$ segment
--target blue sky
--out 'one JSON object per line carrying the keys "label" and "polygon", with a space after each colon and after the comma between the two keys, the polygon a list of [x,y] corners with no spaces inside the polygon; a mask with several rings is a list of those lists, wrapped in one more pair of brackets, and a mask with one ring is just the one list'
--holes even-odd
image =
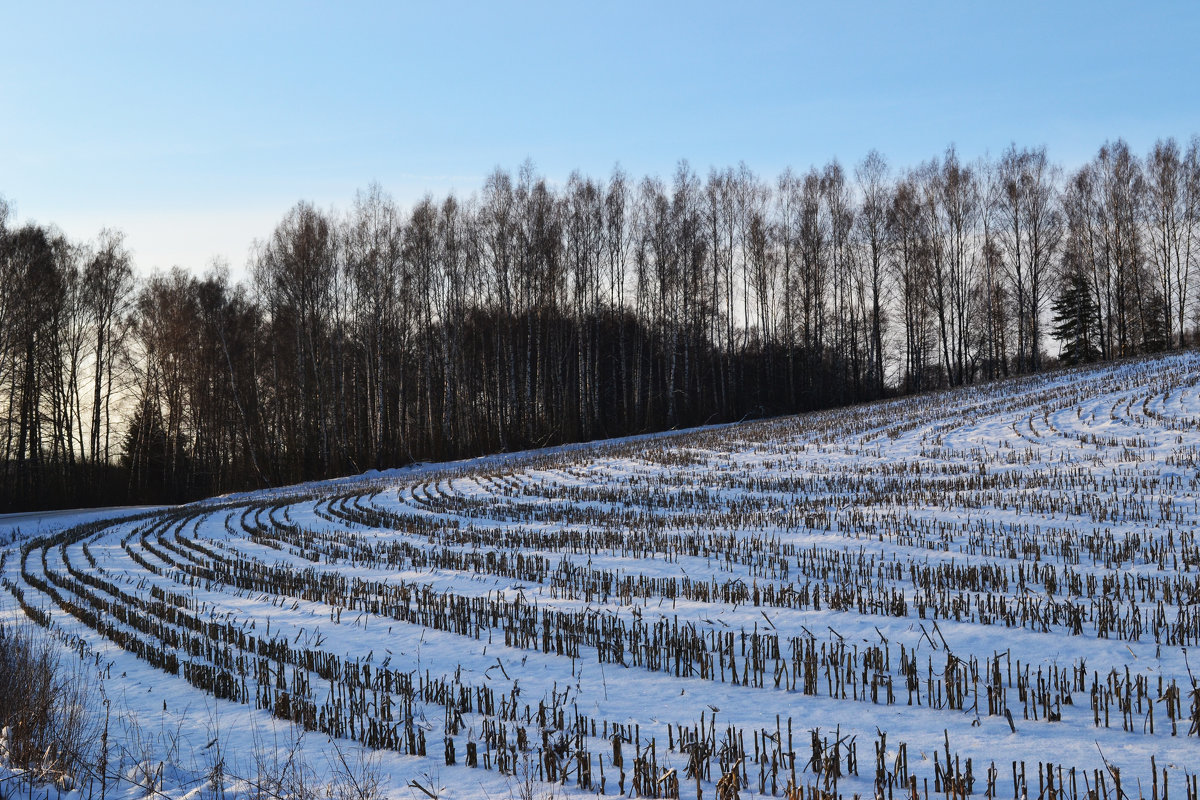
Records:
{"label": "blue sky", "polygon": [[496,165],[514,169],[528,156],[550,180],[563,181],[573,168],[602,177],[618,162],[633,175],[670,174],[681,157],[701,172],[742,161],[764,176],[837,158],[849,166],[876,147],[896,166],[916,165],[954,143],[968,159],[1010,144],[1047,145],[1052,158],[1069,167],[1089,158],[1104,140],[1123,136],[1140,153],[1158,137],[1200,134],[1200,3],[1013,2],[827,3],[507,3],[289,2],[7,3],[0,11],[0,194],[16,203],[19,219],[56,223],[74,238],[92,238],[103,225],[123,229],[142,272],[177,264],[200,272],[218,254],[241,272],[252,238],[265,236],[298,199],[345,209],[358,189],[375,180],[406,205],[426,192],[471,194]]}

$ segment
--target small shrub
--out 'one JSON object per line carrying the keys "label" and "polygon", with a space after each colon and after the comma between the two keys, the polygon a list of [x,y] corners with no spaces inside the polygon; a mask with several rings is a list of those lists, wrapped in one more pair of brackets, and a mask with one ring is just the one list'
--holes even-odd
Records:
{"label": "small shrub", "polygon": [[32,771],[40,780],[62,782],[71,780],[78,770],[90,764],[95,742],[95,726],[88,709],[90,686],[82,666],[67,663],[57,644],[41,631],[28,627],[0,626],[0,731],[0,758],[11,767]]}

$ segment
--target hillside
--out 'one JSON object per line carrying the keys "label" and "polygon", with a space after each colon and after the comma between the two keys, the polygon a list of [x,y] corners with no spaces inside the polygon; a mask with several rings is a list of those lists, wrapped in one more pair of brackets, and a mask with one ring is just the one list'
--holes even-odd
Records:
{"label": "hillside", "polygon": [[737,770],[743,797],[782,794],[792,781],[810,797],[933,794],[1048,797],[1194,795],[1190,780],[1200,716],[1187,650],[1200,642],[1200,505],[1200,354],[1186,353],[789,418],[418,468],[212,501],[116,522],[95,522],[11,545],[4,553],[0,616],[8,627],[26,615],[51,629],[87,665],[98,715],[101,689],[109,704],[109,792],[118,796],[251,794],[300,795],[329,783],[347,796],[523,797],[556,794],[675,796],[720,795],[722,775]]}

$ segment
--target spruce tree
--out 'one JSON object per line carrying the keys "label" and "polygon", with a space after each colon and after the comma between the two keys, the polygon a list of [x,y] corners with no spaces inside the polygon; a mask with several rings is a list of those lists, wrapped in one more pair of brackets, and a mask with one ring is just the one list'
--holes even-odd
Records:
{"label": "spruce tree", "polygon": [[1072,272],[1066,279],[1053,305],[1055,329],[1054,334],[1062,344],[1061,357],[1064,363],[1072,364],[1087,363],[1097,360],[1100,354],[1095,342],[1099,316],[1097,307],[1092,298],[1090,285],[1085,275],[1079,272]]}

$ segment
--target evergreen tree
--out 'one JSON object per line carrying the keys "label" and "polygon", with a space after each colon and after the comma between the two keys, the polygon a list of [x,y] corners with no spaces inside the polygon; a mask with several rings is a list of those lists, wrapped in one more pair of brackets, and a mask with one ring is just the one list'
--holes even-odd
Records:
{"label": "evergreen tree", "polygon": [[1055,329],[1054,334],[1062,344],[1061,357],[1064,363],[1072,364],[1087,363],[1097,360],[1100,355],[1095,339],[1099,316],[1097,307],[1092,298],[1091,287],[1085,275],[1080,272],[1072,272],[1066,279],[1053,305]]}

